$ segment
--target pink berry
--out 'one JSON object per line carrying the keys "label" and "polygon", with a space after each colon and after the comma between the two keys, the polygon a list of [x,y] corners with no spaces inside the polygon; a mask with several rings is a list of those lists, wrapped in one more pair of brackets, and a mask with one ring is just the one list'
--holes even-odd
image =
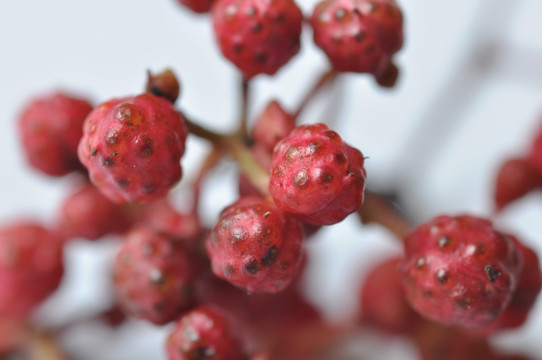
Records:
{"label": "pink berry", "polygon": [[401,12],[394,0],[324,0],[317,4],[310,21],[314,31],[314,41],[325,53],[335,69],[342,72],[348,72],[369,73],[377,75],[386,70],[393,54],[397,52],[402,46],[403,40],[403,20]]}
{"label": "pink berry", "polygon": [[231,322],[221,311],[216,308],[208,306],[202,306],[184,315],[177,323],[174,329],[167,339],[167,351],[169,360],[245,360],[246,358],[240,341]]}
{"label": "pink berry", "polygon": [[491,222],[480,218],[465,215],[456,217],[440,216],[418,227],[405,237],[405,256],[400,268],[406,295],[412,307],[423,316],[446,325],[454,325],[470,328],[479,328],[496,319],[508,305],[517,286],[517,280],[523,264],[521,254],[511,237],[502,234],[493,229]]}
{"label": "pink berry", "polygon": [[84,134],[79,145],[79,158],[88,170],[92,181],[102,193],[115,202],[149,202],[162,197],[181,179],[182,173],[180,159],[184,152],[187,133],[183,118],[167,100],[151,94],[145,94],[137,96],[111,100],[99,106],[88,116],[84,126]]}
{"label": "pink berry", "polygon": [[361,316],[362,320],[374,326],[378,329],[386,333],[395,334],[407,334],[411,332],[420,321],[419,315],[414,312],[406,300],[399,275],[399,265],[401,258],[395,257],[379,264],[370,271],[366,278],[361,290],[361,294],[359,297],[361,305]]}
{"label": "pink berry", "polygon": [[282,290],[288,286],[298,272],[302,257],[301,246],[303,232],[300,224],[273,205],[257,197],[245,197],[228,207],[222,212],[217,224],[212,231],[206,242],[206,246],[214,274],[252,293],[274,293]]}
{"label": "pink berry", "polygon": [[300,48],[300,36],[302,28],[302,13],[293,0],[217,0],[212,11],[214,29],[217,40],[223,55],[235,65],[242,73],[246,80],[261,73],[273,75],[295,55],[297,54]]}
{"label": "pink berry", "polygon": [[531,249],[512,236],[508,235],[514,242],[521,253],[523,258],[524,264],[519,277],[517,288],[513,294],[510,303],[496,320],[490,323],[486,326],[476,331],[478,333],[487,335],[501,330],[517,328],[524,324],[537,299],[542,287],[542,275],[539,260],[537,254]]}
{"label": "pink berry", "polygon": [[323,124],[299,126],[287,137],[280,141],[274,149],[271,168],[270,193],[277,206],[283,210],[292,213],[302,222],[315,225],[329,225],[337,223],[359,208],[363,201],[366,173],[364,167],[364,158],[360,151],[345,144],[337,133],[329,129]]}
{"label": "pink berry", "polygon": [[176,0],[179,4],[183,5],[191,10],[196,13],[206,13],[210,11],[212,6],[214,2],[214,0]]}
{"label": "pink berry", "polygon": [[87,115],[91,112],[94,107],[87,101],[61,92],[58,92],[36,98],[26,105],[18,120],[19,132],[22,139],[24,152],[30,164],[35,168],[51,176],[62,176],[74,171],[84,169],[77,157],[77,147],[82,135],[82,126]]}
{"label": "pink berry", "polygon": [[28,222],[24,222],[0,228],[0,317],[26,317],[45,299],[58,287],[63,275],[63,240],[50,231],[36,224]]}
{"label": "pink berry", "polygon": [[501,210],[509,204],[522,197],[542,185],[542,178],[527,160],[518,158],[519,159],[511,159],[505,162],[501,167],[497,176],[494,197],[495,206],[497,210]]}
{"label": "pink berry", "polygon": [[285,111],[277,101],[271,101],[266,107],[262,113],[257,117],[252,129],[252,136],[257,144],[266,148],[272,150],[279,141],[291,133],[295,127],[295,117]]}
{"label": "pink berry", "polygon": [[192,254],[187,251],[181,244],[167,236],[153,231],[147,228],[138,228],[129,233],[115,260],[114,279],[116,292],[121,306],[129,314],[159,325],[167,323],[174,320],[193,303],[193,289],[196,277],[199,272],[199,264]]}
{"label": "pink berry", "polygon": [[82,237],[89,240],[95,240],[112,233],[121,233],[127,230],[132,222],[127,209],[121,205],[113,203],[100,192],[96,187],[89,183],[87,183],[74,193],[69,196],[64,202],[59,212],[58,219],[60,231],[66,238]]}

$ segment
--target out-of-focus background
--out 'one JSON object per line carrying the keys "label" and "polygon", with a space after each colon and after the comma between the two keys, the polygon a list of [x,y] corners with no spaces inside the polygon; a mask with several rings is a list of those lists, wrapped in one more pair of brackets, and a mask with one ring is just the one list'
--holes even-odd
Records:
{"label": "out-of-focus background", "polygon": [[[396,193],[411,220],[421,222],[441,213],[456,214],[464,212],[491,217],[494,175],[504,158],[524,152],[542,121],[542,0],[398,0],[405,17],[406,44],[396,59],[402,73],[398,85],[393,91],[380,89],[368,75],[344,75],[332,92],[320,97],[303,118],[304,122],[327,121],[349,142],[361,149],[369,158],[366,163],[370,189]],[[0,1],[0,193],[0,224],[22,217],[36,217],[50,223],[54,221],[56,209],[70,188],[70,178],[50,179],[35,172],[24,162],[16,130],[16,119],[23,104],[34,95],[60,88],[89,96],[97,103],[115,97],[138,93],[143,89],[147,69],[158,71],[170,66],[180,77],[182,84],[181,108],[216,130],[232,129],[238,106],[238,73],[222,57],[214,41],[209,17],[194,15],[173,1],[96,0],[89,2],[62,0]],[[309,244],[311,260],[305,291],[332,322],[351,317],[356,307],[355,296],[365,273],[382,258],[401,251],[389,232],[374,226],[361,226],[354,216],[340,224],[324,229]],[[69,270],[60,290],[40,311],[39,321],[57,323],[105,308],[111,301],[108,265],[116,247],[115,238],[97,243],[76,241],[68,248],[67,263]],[[163,341],[167,330],[135,321],[114,333],[96,323],[76,327],[62,340],[67,349],[83,360],[164,359]],[[256,115],[271,97],[277,97],[288,107],[293,108],[327,64],[325,56],[313,45],[309,28],[305,30],[301,53],[274,77],[257,77],[250,112]],[[516,234],[542,255],[542,194],[531,194],[494,219],[499,227]],[[222,208],[235,200],[236,192],[234,167],[222,166],[215,170],[215,179],[206,183],[202,216],[210,225]],[[542,359],[542,298],[527,324],[520,330],[498,336],[496,342],[505,349],[526,351],[536,359]],[[386,339],[370,332],[352,344],[352,358],[416,359],[410,344]],[[205,142],[190,138],[183,162],[185,176],[177,192],[179,209],[190,205],[185,189],[205,150]],[[310,14],[315,0],[299,1],[306,14]]]}

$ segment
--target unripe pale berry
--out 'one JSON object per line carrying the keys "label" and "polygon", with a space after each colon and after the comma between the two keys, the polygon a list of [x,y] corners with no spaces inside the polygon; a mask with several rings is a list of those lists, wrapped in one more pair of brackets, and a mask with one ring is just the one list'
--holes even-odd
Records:
{"label": "unripe pale berry", "polygon": [[180,160],[184,152],[187,133],[183,118],[167,100],[151,94],[144,94],[137,96],[111,100],[98,106],[87,118],[84,125],[84,134],[78,148],[79,158],[88,170],[91,180],[101,192],[114,202],[149,202],[162,197],[181,179],[182,172]]}
{"label": "unripe pale berry", "polygon": [[77,156],[77,147],[82,136],[82,129],[86,116],[91,112],[93,107],[88,101],[60,92],[50,94],[36,98],[26,105],[18,120],[19,130],[25,154],[30,164],[35,168],[51,176],[61,176],[76,170],[84,170]]}
{"label": "unripe pale berry", "polygon": [[479,328],[496,319],[508,305],[517,286],[518,277],[523,265],[521,254],[511,237],[494,230],[490,221],[476,217],[464,215],[455,217],[441,216],[419,226],[404,238],[405,257],[400,266],[403,283],[407,298],[412,307],[423,316],[446,325],[454,325],[470,328]]}
{"label": "unripe pale berry", "polygon": [[364,167],[364,158],[360,151],[343,142],[340,136],[323,124],[298,126],[290,135],[279,142],[274,149],[271,168],[270,193],[277,206],[283,210],[292,213],[302,222],[315,225],[330,225],[341,221],[347,216],[358,209],[363,201],[366,173]]}
{"label": "unripe pale berry", "polygon": [[298,272],[302,257],[301,245],[303,234],[301,226],[297,221],[283,213],[280,209],[258,197],[245,197],[225,209],[221,214],[219,220],[206,241],[206,246],[211,262],[212,269],[215,275],[228,281],[252,293],[273,293],[283,290],[293,279]]}
{"label": "unripe pale berry", "polygon": [[279,141],[291,133],[291,132],[295,127],[295,117],[285,111],[277,101],[271,101],[256,119],[252,129],[252,136],[258,146],[262,146],[270,150],[272,150]]}

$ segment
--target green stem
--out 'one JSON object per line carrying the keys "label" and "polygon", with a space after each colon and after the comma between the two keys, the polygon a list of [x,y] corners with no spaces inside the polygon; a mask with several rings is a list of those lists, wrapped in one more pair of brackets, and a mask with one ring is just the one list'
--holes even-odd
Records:
{"label": "green stem", "polygon": [[207,140],[211,142],[216,144],[216,143],[220,142],[224,135],[222,135],[197,124],[190,120],[183,114],[186,126],[189,132],[190,133],[196,136]]}
{"label": "green stem", "polygon": [[239,165],[243,173],[247,176],[249,180],[262,194],[268,194],[269,175],[267,171],[256,161],[250,150],[240,138],[235,136],[226,137],[224,142],[226,146],[230,151],[233,157]]}

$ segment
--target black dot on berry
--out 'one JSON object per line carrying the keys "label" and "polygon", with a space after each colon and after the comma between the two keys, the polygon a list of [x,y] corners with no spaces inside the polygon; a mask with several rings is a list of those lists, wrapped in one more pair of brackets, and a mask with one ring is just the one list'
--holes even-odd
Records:
{"label": "black dot on berry", "polygon": [[199,346],[192,350],[191,350],[189,354],[185,354],[187,355],[187,359],[194,360],[210,360],[215,358],[216,356],[216,351],[211,347],[203,346]]}
{"label": "black dot on berry", "polygon": [[252,258],[250,261],[243,265],[243,270],[245,274],[255,275],[260,270],[260,266],[257,261],[256,259]]}
{"label": "black dot on berry", "polygon": [[447,236],[441,236],[438,240],[438,245],[440,248],[444,248],[450,245],[451,241],[449,237]]}
{"label": "black dot on berry", "polygon": [[271,266],[275,261],[278,255],[278,249],[274,244],[266,253],[262,259],[261,260],[261,264],[264,266]]}
{"label": "black dot on berry", "polygon": [[345,18],[346,14],[346,10],[342,8],[337,8],[334,14],[336,19],[340,21],[341,20]]}
{"label": "black dot on berry", "polygon": [[362,42],[365,37],[365,35],[363,31],[362,30],[358,30],[354,35],[354,38],[356,42]]}
{"label": "black dot on berry", "polygon": [[110,157],[102,157],[101,161],[101,165],[104,167],[109,168],[113,167],[115,165],[115,161]]}
{"label": "black dot on berry", "polygon": [[448,282],[449,278],[449,276],[446,270],[444,269],[439,269],[436,274],[436,278],[440,284],[444,284]]}
{"label": "black dot on berry", "polygon": [[457,305],[459,307],[463,309],[470,309],[471,305],[471,301],[467,298],[462,297],[456,299],[455,302]]}
{"label": "black dot on berry", "polygon": [[336,153],[334,158],[336,163],[340,165],[346,163],[347,160],[344,154],[340,153]]}
{"label": "black dot on berry", "polygon": [[284,13],[279,13],[275,20],[276,23],[281,24],[285,22],[286,20],[286,14]]}
{"label": "black dot on berry", "polygon": [[358,8],[354,8],[353,11],[353,13],[359,17],[362,17],[363,15],[359,9]]}
{"label": "black dot on berry", "polygon": [[148,195],[155,193],[157,189],[157,187],[155,184],[151,183],[146,183],[148,184],[143,185],[142,189],[143,193],[147,194]]}
{"label": "black dot on berry", "polygon": [[495,282],[497,278],[501,275],[501,271],[495,268],[490,265],[486,265],[488,266],[485,266],[484,270],[487,275],[489,280],[491,283]]}
{"label": "black dot on berry", "polygon": [[131,184],[129,180],[124,178],[123,178],[116,180],[116,183],[119,188],[123,189],[127,189],[129,188]]}
{"label": "black dot on berry", "polygon": [[325,172],[327,173],[323,173],[320,178],[320,182],[324,184],[328,184],[332,182],[334,178],[332,174]]}
{"label": "black dot on berry", "polygon": [[259,52],[257,53],[256,53],[254,58],[256,62],[262,64],[266,62],[268,57],[267,56],[265,53]]}
{"label": "black dot on berry", "polygon": [[97,150],[95,149],[93,150],[92,150],[91,154],[93,157],[97,155]]}
{"label": "black dot on berry", "polygon": [[244,51],[244,45],[241,43],[237,43],[233,45],[233,51],[234,53],[239,55],[240,54]]}
{"label": "black dot on berry", "polygon": [[260,23],[258,22],[252,25],[252,31],[255,33],[260,33],[263,29],[263,25]]}
{"label": "black dot on berry", "polygon": [[139,157],[144,158],[150,157],[153,154],[154,150],[154,140],[150,138],[142,138],[140,143],[139,146],[138,153],[139,151]]}
{"label": "black dot on berry", "polygon": [[164,284],[165,280],[165,277],[160,269],[156,268],[152,268],[149,273],[149,280],[155,285],[160,285]]}
{"label": "black dot on berry", "polygon": [[253,7],[251,6],[246,9],[246,15],[250,17],[252,17],[256,15],[256,9]]}

